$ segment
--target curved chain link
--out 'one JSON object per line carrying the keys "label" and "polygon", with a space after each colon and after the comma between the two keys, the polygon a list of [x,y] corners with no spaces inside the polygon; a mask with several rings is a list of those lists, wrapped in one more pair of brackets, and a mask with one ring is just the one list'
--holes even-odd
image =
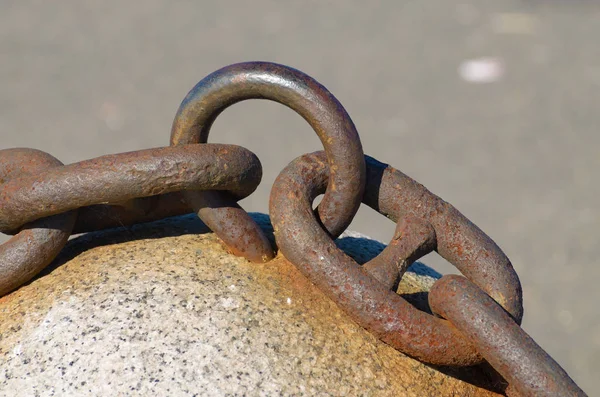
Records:
{"label": "curved chain link", "polygon": [[[189,207],[181,205],[181,197],[169,196],[172,203],[169,207],[159,207],[165,202],[162,195],[187,189],[228,190],[237,200],[246,197],[256,189],[262,176],[261,164],[253,153],[239,146],[210,144],[169,147],[105,156],[65,166],[47,153],[28,149],[7,149],[0,152],[0,231],[11,234],[18,231],[16,236],[0,246],[0,296],[27,282],[56,257],[71,235],[76,217],[76,209],[80,209],[85,218],[82,223],[87,231],[159,219],[189,212]],[[152,196],[144,202],[135,198]],[[93,206],[102,204],[102,212]]]}
{"label": "curved chain link", "polygon": [[[400,171],[363,154],[361,143],[352,120],[337,99],[313,78],[286,66],[260,61],[227,66],[202,79],[183,100],[173,123],[170,147],[105,156],[65,166],[51,155],[32,149],[0,149],[0,231],[16,235],[0,247],[0,297],[29,281],[54,259],[72,234],[156,220],[195,211],[234,253],[255,262],[269,261],[275,253],[259,227],[236,202],[254,192],[263,174],[260,162],[252,152],[234,145],[205,144],[214,119],[226,108],[248,98],[270,99],[292,108],[310,123],[326,150],[302,156],[288,165],[278,177],[271,192],[270,209],[277,243],[284,256],[362,326],[393,347],[420,360],[433,364],[465,366],[487,361],[509,382],[508,395],[585,395],[558,364],[519,327],[523,314],[521,284],[508,258],[490,238],[452,206]],[[333,241],[350,224],[362,201],[397,224],[393,238],[381,254],[361,267],[337,247]],[[429,295],[430,308],[443,319],[416,309],[394,291],[410,263],[435,250],[467,276],[446,276],[436,282]],[[311,208],[313,200],[321,193],[324,197],[316,211]]]}
{"label": "curved chain link", "polygon": [[[320,226],[310,211],[312,201],[320,194],[326,185],[328,171],[322,151],[299,157],[284,169],[276,180],[270,200],[270,210],[277,243],[284,256],[356,321],[393,347],[421,360],[437,365],[472,365],[481,362],[481,358],[469,341],[461,337],[449,323],[416,309],[368,272],[377,272],[386,261],[377,258],[363,269],[353,260],[336,247],[334,242]],[[366,156],[367,162],[367,187],[363,202],[394,221],[399,221],[393,241],[382,254],[389,263],[404,261],[404,266],[435,249],[489,294],[495,297],[518,322],[522,316],[522,300],[520,283],[509,260],[491,239],[450,205],[398,170]],[[396,255],[394,262],[387,259]]]}
{"label": "curved chain link", "polygon": [[[348,227],[359,207],[365,184],[365,167],[361,142],[353,122],[341,104],[325,87],[309,76],[293,68],[269,62],[249,62],[231,65],[216,71],[200,81],[186,96],[176,114],[171,133],[171,145],[207,142],[211,126],[220,113],[233,104],[248,99],[268,99],[287,106],[303,117],[312,127],[324,146],[331,172],[328,187],[318,209],[319,219],[334,237],[338,236]],[[237,254],[241,253],[251,261],[265,261],[273,258],[273,251],[261,230],[246,212],[230,200],[226,194],[210,192],[186,192],[185,197],[198,213],[199,217]],[[244,231],[240,240],[239,229]]]}
{"label": "curved chain link", "polygon": [[[0,246],[0,297],[27,282],[53,261],[66,244],[72,232],[78,211],[70,211],[46,218],[40,217],[31,219],[31,222],[23,222],[22,226],[16,235]],[[63,165],[59,160],[44,152],[32,149],[18,148],[12,149],[0,150],[0,193],[0,197],[4,197],[6,193],[5,183],[1,182],[20,176],[31,176],[48,169],[57,168]],[[4,204],[0,204],[0,210],[4,210]]]}

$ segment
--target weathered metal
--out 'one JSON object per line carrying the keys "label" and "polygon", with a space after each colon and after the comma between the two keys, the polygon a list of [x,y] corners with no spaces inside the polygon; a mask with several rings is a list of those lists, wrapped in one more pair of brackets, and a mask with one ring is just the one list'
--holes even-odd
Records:
{"label": "weathered metal", "polygon": [[584,396],[585,394],[559,365],[490,297],[474,284],[464,277],[456,275],[446,275],[436,282],[429,292],[429,300],[432,310],[448,320],[473,343],[477,350],[509,383],[508,393],[512,396]]}
{"label": "weathered metal", "polygon": [[4,182],[0,194],[0,230],[13,230],[33,220],[90,205],[104,203],[123,203],[134,198],[150,196],[191,189],[230,190],[236,199],[244,198],[254,191],[262,176],[262,170],[258,158],[246,149],[231,145],[210,144],[159,148],[105,156],[60,167],[55,167],[29,175],[12,177]]}
{"label": "weathered metal", "polygon": [[[74,232],[97,230],[107,227],[148,221],[190,211],[189,206],[173,195],[167,197],[172,204],[163,208],[164,196],[157,196],[188,189],[224,189],[237,199],[244,198],[253,192],[260,182],[262,170],[258,157],[245,149],[235,145],[189,145],[162,148],[105,156],[65,166],[49,154],[31,149],[10,149],[0,151],[0,231],[18,234],[0,247],[0,295],[4,295],[33,277],[56,257],[73,231],[79,207],[83,216]],[[249,245],[245,255],[260,260]]]}
{"label": "weathered metal", "polygon": [[[38,217],[22,226],[17,234],[0,246],[0,297],[27,282],[49,264],[59,253],[68,241],[74,225],[77,214],[76,210],[49,217]],[[6,182],[17,176],[34,175],[45,170],[59,167],[63,164],[57,159],[48,154],[38,150],[22,148],[0,150],[0,194],[4,193],[4,186]],[[0,210],[5,207],[2,203]]]}
{"label": "weathered metal", "polygon": [[[236,201],[254,192],[263,174],[258,158],[248,150],[234,145],[206,144],[211,125],[222,110],[239,101],[255,98],[274,100],[293,109],[308,121],[322,141],[325,151],[304,155],[293,161],[278,177],[271,192],[270,209],[277,244],[285,257],[353,319],[389,345],[429,364],[467,366],[487,361],[510,383],[506,393],[513,395],[585,395],[568,376],[519,326],[523,313],[521,285],[510,261],[494,241],[453,207],[407,175],[364,154],[355,126],[338,100],[318,82],[293,68],[270,63],[255,62],[230,65],[201,80],[184,99],[173,122],[170,147],[105,156],[65,166],[51,155],[32,149],[0,149],[0,231],[16,235],[0,247],[0,297],[36,276],[59,253],[71,234],[156,220],[195,211],[235,254],[256,262],[266,262],[275,256],[267,237]],[[361,266],[338,248],[333,240],[348,226],[362,202],[397,223],[393,238],[380,255]],[[444,319],[417,309],[394,291],[409,264],[434,250],[467,277],[447,276],[435,283],[429,297],[432,309]],[[311,207],[314,199],[324,192],[324,197],[316,211]]]}
{"label": "weathered metal", "polygon": [[[311,202],[327,187],[328,169],[323,151],[302,156],[288,165],[277,178],[271,195],[270,210],[277,243],[282,253],[356,321],[387,343],[412,356],[430,363],[442,365],[471,365],[481,362],[481,358],[471,344],[447,322],[418,310],[367,272],[375,266],[366,264],[364,269],[335,246],[334,242],[319,224],[311,209]],[[478,286],[495,297],[518,322],[522,316],[522,300],[520,283],[509,260],[491,239],[450,205],[407,176],[387,165],[365,156],[367,167],[367,183],[363,202],[399,224],[392,242],[384,256],[390,259],[391,253],[398,255],[393,262],[416,259],[434,249],[472,279]],[[412,230],[409,223],[416,223],[418,227]]]}
{"label": "weathered metal", "polygon": [[[347,228],[359,208],[365,181],[365,167],[360,139],[353,122],[339,101],[323,86],[311,77],[293,68],[269,62],[248,62],[227,66],[202,79],[186,96],[176,114],[171,133],[171,145],[207,142],[211,126],[220,113],[233,104],[248,99],[267,99],[283,104],[295,111],[309,123],[323,144],[331,171],[329,183],[318,209],[319,218],[333,237],[337,237]],[[202,220],[231,247],[243,250],[245,242],[239,240],[238,230],[243,230],[245,235],[252,235],[251,239],[257,243],[261,240],[262,232],[249,216],[222,193],[204,192],[185,192],[186,199],[193,204]],[[266,260],[273,258],[272,250],[264,236],[262,250]]]}

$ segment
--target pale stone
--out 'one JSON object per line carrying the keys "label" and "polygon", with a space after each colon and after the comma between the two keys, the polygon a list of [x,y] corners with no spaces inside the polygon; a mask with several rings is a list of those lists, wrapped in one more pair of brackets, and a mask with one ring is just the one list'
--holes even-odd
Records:
{"label": "pale stone", "polygon": [[[189,216],[128,229],[91,234],[72,241],[52,267],[34,281],[0,300],[0,394],[13,396],[94,395],[108,396],[141,395],[177,396],[198,395],[343,395],[450,396],[495,395],[487,390],[456,379],[463,376],[475,384],[486,385],[487,380],[476,371],[445,370],[450,376],[399,353],[354,323],[282,257],[261,266],[228,254],[216,236],[207,232],[196,218]],[[342,247],[362,263],[377,254],[384,245],[351,233],[338,241]],[[400,291],[417,296],[428,288],[438,275],[420,263],[404,276]],[[267,218],[257,216],[264,224]]]}

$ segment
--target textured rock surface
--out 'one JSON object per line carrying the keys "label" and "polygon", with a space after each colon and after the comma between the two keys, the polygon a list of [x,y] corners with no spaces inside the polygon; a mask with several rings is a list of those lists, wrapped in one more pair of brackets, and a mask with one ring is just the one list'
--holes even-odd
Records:
{"label": "textured rock surface", "polygon": [[[523,285],[525,310],[524,329],[591,395],[600,395],[600,294],[599,281],[600,176],[600,67],[600,1],[594,0],[409,1],[388,0],[365,4],[364,0],[326,1],[288,1],[258,0],[242,2],[147,0],[143,2],[62,0],[60,8],[52,1],[8,0],[0,8],[0,148],[27,147],[43,149],[67,164],[102,155],[167,145],[173,117],[183,97],[199,79],[228,64],[248,60],[267,60],[287,64],[308,73],[330,89],[347,109],[357,127],[366,153],[403,171],[458,208],[499,244],[514,264]],[[303,119],[292,111],[269,101],[248,101],[226,110],[216,121],[208,141],[241,145],[257,153],[264,167],[263,185],[241,205],[255,211],[267,211],[270,187],[278,173],[296,156],[321,149],[321,143]],[[351,227],[386,243],[393,234],[394,226],[363,207]],[[424,262],[444,272],[456,271],[442,259],[432,254]],[[490,76],[490,68],[500,74],[496,83],[474,83],[473,75]]]}
{"label": "textured rock surface", "polygon": [[[263,265],[252,264],[227,253],[213,234],[204,232],[200,223],[191,216],[174,221],[85,236],[72,242],[46,274],[0,300],[0,394],[25,396],[84,395],[396,395],[409,396],[438,395],[493,395],[488,391],[473,384],[485,385],[487,378],[474,369],[463,371],[440,369],[451,376],[411,359],[380,342],[350,320],[282,258]],[[436,273],[418,264],[405,276],[400,289],[418,298],[434,280]],[[382,244],[348,234],[339,244],[363,262],[381,250]],[[457,378],[469,379],[470,385]]]}

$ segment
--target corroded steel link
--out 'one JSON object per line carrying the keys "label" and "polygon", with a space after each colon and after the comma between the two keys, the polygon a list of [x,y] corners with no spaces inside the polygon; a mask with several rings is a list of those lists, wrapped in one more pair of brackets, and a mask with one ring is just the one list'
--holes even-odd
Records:
{"label": "corroded steel link", "polygon": [[407,269],[412,263],[428,253],[434,250],[436,242],[435,231],[430,224],[420,219],[407,217],[399,220],[391,241],[379,255],[363,265],[363,269],[391,290],[397,289],[399,281]]}
{"label": "corroded steel link", "polygon": [[212,191],[205,194],[201,192],[183,192],[184,197],[196,213],[213,232],[218,235],[233,255],[241,256],[253,262],[264,263],[274,258],[274,251],[269,240],[249,214],[239,206],[231,196],[226,193]]}
{"label": "corroded steel link", "polygon": [[44,217],[95,204],[110,203],[126,205],[126,201],[139,197],[152,196],[177,191],[193,189],[228,190],[238,199],[245,197],[255,190],[262,176],[262,170],[259,160],[252,152],[238,146],[210,144],[159,148],[105,156],[68,165],[37,172],[33,175],[12,178],[4,183],[0,192],[0,230],[8,231],[17,229],[26,223]]}
{"label": "corroded steel link", "polygon": [[[77,214],[76,210],[61,214],[36,220],[25,225],[16,235],[0,246],[0,297],[24,284],[36,275],[54,259],[66,244],[73,228]],[[13,149],[0,150],[0,188],[2,188],[5,182],[20,175],[34,174],[52,167],[61,167],[63,163],[46,153],[32,149],[17,148]]]}
{"label": "corroded steel link", "polygon": [[[311,202],[325,189],[328,169],[323,151],[297,158],[278,176],[271,194],[270,210],[277,243],[285,257],[332,299],[356,321],[388,344],[420,360],[439,365],[472,365],[482,361],[472,344],[448,322],[418,310],[371,275],[336,247],[334,243],[318,222],[311,209]],[[365,156],[367,161],[367,185],[363,202],[395,221],[419,219],[417,231],[411,238],[411,231],[401,228],[414,243],[407,246],[417,253],[411,254],[413,261],[433,247],[442,252],[450,251],[453,264],[476,279],[485,290],[503,298],[500,304],[520,321],[522,315],[521,292],[519,281],[509,261],[498,247],[482,232],[457,211],[410,178],[387,165]],[[484,251],[474,252],[480,245]],[[436,245],[429,242],[435,236]],[[459,252],[452,251],[456,247],[462,248]],[[500,269],[490,269],[498,265]]]}
{"label": "corroded steel link", "polygon": [[[168,147],[104,156],[66,166],[47,153],[32,149],[0,149],[0,232],[15,235],[0,247],[0,298],[30,280],[52,261],[68,241],[70,235],[158,220],[194,211],[223,241],[232,253],[255,262],[268,262],[276,253],[257,223],[236,203],[256,190],[263,174],[260,162],[252,152],[235,145],[207,144],[210,128],[220,113],[233,104],[248,99],[267,99],[283,104],[301,115],[315,131],[325,150],[298,157],[280,173],[272,188],[269,206],[277,245],[284,256],[360,325],[391,346],[419,360],[441,366],[471,366],[486,361],[496,370],[509,396],[586,396],[565,371],[520,328],[523,312],[521,283],[509,260],[496,243],[455,208],[401,172],[364,154],[356,128],[343,106],[326,88],[304,73],[283,65],[265,62],[250,62],[226,66],[203,79],[187,94],[176,113]],[[334,241],[349,225],[362,202],[396,223],[395,235],[379,255],[361,266],[338,248]],[[417,309],[396,292],[398,284],[410,264],[434,250],[466,276],[445,276],[435,282],[428,296],[432,312]],[[313,202],[321,193],[325,195],[315,211]]]}
{"label": "corroded steel link", "polygon": [[101,204],[84,207],[79,210],[73,233],[84,233],[118,227],[128,226],[140,223],[150,222],[170,217],[188,214],[192,212],[190,205],[185,201],[181,192],[174,192],[155,196],[136,198],[118,205]]}
{"label": "corroded steel link", "polygon": [[456,275],[446,275],[436,282],[429,292],[429,302],[433,311],[447,319],[471,340],[481,354],[510,384],[507,394],[513,396],[582,396],[586,395],[557,363],[489,296],[466,278]]}
{"label": "corroded steel link", "polygon": [[[154,196],[137,198],[124,202],[112,205],[108,204],[100,204],[83,207],[79,209],[76,222],[72,232],[72,234],[86,233],[119,227],[125,227],[137,224],[150,222],[176,216],[192,213],[190,206],[185,201],[181,192],[175,192]],[[18,231],[6,231],[5,234],[14,234]]]}
{"label": "corroded steel link", "polygon": [[520,325],[523,314],[522,288],[518,277],[509,259],[493,240],[451,205],[432,193],[422,185],[398,170],[365,155],[367,160],[369,188],[365,190],[364,202],[372,208],[395,222],[405,217],[418,218],[430,223],[436,234],[436,252],[454,266],[464,275],[504,307]]}
{"label": "corroded steel link", "polygon": [[[77,215],[76,209],[81,208],[83,223],[79,223],[77,232],[152,220],[187,212],[180,197],[173,192],[185,189],[226,189],[233,197],[241,199],[252,193],[260,183],[262,168],[258,158],[248,150],[237,146],[210,144],[159,148],[102,157],[65,166],[48,154],[30,149],[13,149],[0,151],[0,230],[18,232],[7,242],[0,246],[0,297],[28,281],[52,261],[64,246],[73,230]],[[110,220],[100,220],[97,224],[85,223],[106,215]],[[155,196],[140,199],[139,196]]]}
{"label": "corroded steel link", "polygon": [[[178,110],[172,127],[171,145],[207,142],[209,131],[216,117],[229,106],[247,99],[269,99],[287,106],[302,116],[313,128],[323,144],[331,171],[329,183],[318,209],[319,218],[329,232],[336,238],[350,223],[359,207],[365,184],[365,167],[361,143],[354,124],[341,104],[327,89],[306,74],[286,66],[264,62],[247,62],[228,66],[213,73],[202,80],[189,92]],[[263,239],[265,258],[270,259],[274,254],[261,230],[247,214],[223,193],[203,192],[186,193],[186,199],[198,209],[203,208],[198,214],[204,222],[231,247],[243,249],[237,236],[230,236],[240,228],[255,241]]]}

